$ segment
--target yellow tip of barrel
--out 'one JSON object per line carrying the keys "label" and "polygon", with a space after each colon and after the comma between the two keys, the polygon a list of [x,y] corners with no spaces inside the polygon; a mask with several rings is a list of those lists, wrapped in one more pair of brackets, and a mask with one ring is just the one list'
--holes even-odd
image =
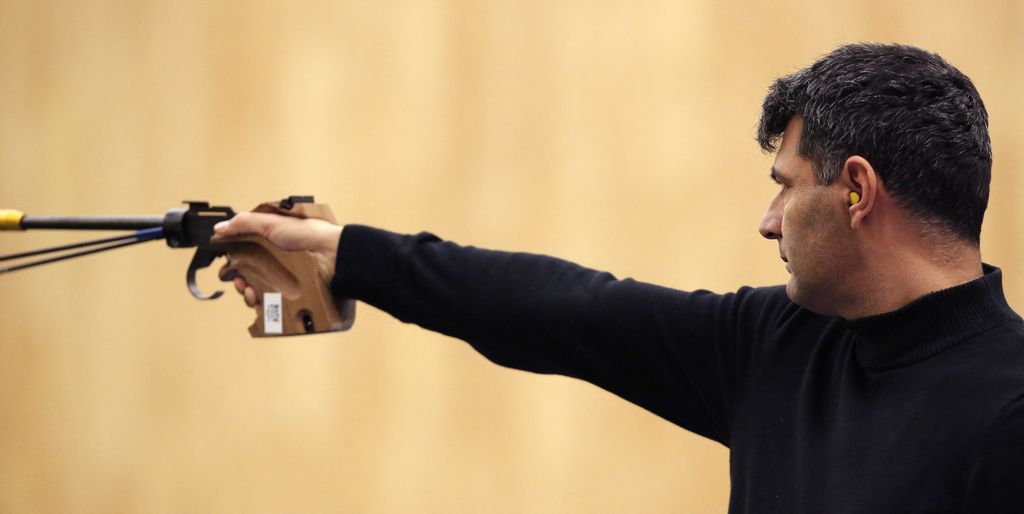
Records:
{"label": "yellow tip of barrel", "polygon": [[24,216],[23,212],[12,210],[6,210],[0,209],[0,230],[23,230],[21,223]]}

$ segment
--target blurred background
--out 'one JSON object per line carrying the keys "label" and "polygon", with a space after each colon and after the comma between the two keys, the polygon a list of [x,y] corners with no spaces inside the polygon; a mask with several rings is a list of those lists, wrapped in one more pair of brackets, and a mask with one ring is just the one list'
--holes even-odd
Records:
{"label": "blurred background", "polygon": [[[1024,223],[1022,165],[1024,6],[1015,0],[967,4],[951,0],[741,3],[704,0],[564,1],[510,0],[338,1],[0,0],[0,206],[37,214],[162,214],[186,198],[245,208],[293,194],[311,194],[332,206],[338,219],[407,232],[427,230],[464,244],[552,254],[613,273],[684,289],[730,290],[785,281],[775,244],[759,239],[755,225],[775,190],[766,175],[772,161],[752,140],[762,97],[774,77],[794,71],[842,43],[864,40],[911,43],[940,53],[974,79],[990,111],[995,160],[992,196],[983,236],[984,259],[1005,268],[1010,304],[1024,307],[1024,241],[1012,230]],[[531,512],[726,512],[728,496],[728,451],[583,382],[498,368],[460,342],[401,323],[363,304],[349,333],[253,341],[246,332],[255,315],[234,294],[212,303],[192,300],[183,283],[191,252],[152,243],[0,277],[0,512]],[[0,233],[0,254],[94,237],[96,233]],[[219,286],[212,270],[200,279],[205,290]]]}

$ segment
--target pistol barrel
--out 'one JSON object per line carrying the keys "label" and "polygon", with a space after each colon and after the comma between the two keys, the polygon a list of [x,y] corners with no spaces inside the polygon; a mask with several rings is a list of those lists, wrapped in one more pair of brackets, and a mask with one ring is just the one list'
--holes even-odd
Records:
{"label": "pistol barrel", "polygon": [[44,216],[24,215],[20,220],[20,226],[21,230],[32,229],[66,229],[89,230],[138,230],[162,226],[164,216]]}

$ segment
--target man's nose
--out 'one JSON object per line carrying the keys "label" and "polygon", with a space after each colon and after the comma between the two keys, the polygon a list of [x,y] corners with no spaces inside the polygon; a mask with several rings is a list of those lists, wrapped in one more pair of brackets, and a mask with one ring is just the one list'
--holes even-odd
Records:
{"label": "man's nose", "polygon": [[778,239],[782,237],[782,220],[781,195],[777,195],[772,201],[768,207],[761,220],[758,229],[762,237],[769,239]]}

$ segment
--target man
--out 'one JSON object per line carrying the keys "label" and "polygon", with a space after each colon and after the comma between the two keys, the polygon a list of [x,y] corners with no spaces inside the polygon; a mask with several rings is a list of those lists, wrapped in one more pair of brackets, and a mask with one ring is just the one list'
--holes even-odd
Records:
{"label": "man", "polygon": [[[908,46],[859,44],[841,47],[805,69],[776,81],[764,102],[758,138],[764,150],[778,150],[771,175],[781,186],[760,223],[761,235],[777,241],[791,278],[785,287],[741,289],[735,293],[683,292],[616,278],[550,257],[464,248],[427,234],[404,236],[362,226],[337,227],[323,222],[244,213],[217,228],[221,235],[257,232],[286,248],[314,250],[327,264],[323,275],[336,295],[366,301],[405,321],[461,338],[497,364],[544,373],[557,373],[585,379],[694,432],[730,447],[732,488],[729,512],[1024,512],[1024,323],[1004,301],[1000,270],[980,263],[979,239],[992,161],[985,108],[969,79],[936,55]],[[257,294],[240,279],[235,284],[252,306]]]}

